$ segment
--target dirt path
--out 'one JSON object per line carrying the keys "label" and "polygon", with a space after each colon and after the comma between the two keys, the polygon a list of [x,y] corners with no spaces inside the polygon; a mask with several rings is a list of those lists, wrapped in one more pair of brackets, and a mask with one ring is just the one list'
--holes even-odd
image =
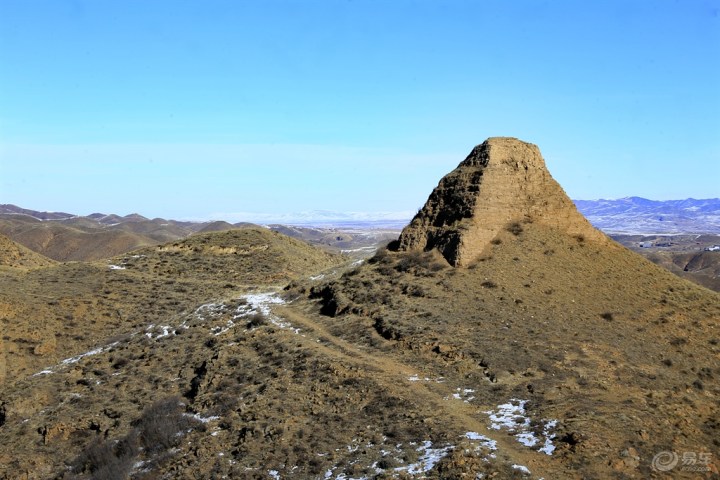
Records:
{"label": "dirt path", "polygon": [[476,432],[496,442],[498,447],[497,457],[510,465],[523,465],[529,467],[533,477],[556,478],[558,473],[551,465],[549,456],[536,452],[524,447],[513,437],[502,431],[488,429],[488,416],[484,412],[496,406],[481,406],[452,398],[453,388],[446,384],[433,381],[411,381],[410,378],[424,378],[433,376],[427,372],[419,371],[417,367],[406,365],[397,359],[376,350],[370,352],[329,333],[326,328],[291,306],[273,307],[273,312],[284,320],[289,322],[302,333],[302,342],[326,358],[355,364],[359,368],[373,373],[374,379],[389,391],[395,391],[400,386],[416,403],[431,406],[431,410],[437,412],[436,417],[442,418],[445,426],[451,426],[459,432]]}

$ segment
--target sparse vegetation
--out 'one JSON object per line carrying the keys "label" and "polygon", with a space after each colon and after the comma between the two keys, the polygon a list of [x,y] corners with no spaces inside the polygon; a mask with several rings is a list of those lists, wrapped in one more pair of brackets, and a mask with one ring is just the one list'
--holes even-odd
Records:
{"label": "sparse vegetation", "polygon": [[[411,475],[397,470],[421,459],[420,447],[431,441],[434,449],[452,447],[426,476],[430,478],[523,477],[512,465],[530,456],[538,461],[531,465],[537,478],[624,478],[648,476],[650,453],[672,448],[682,451],[717,443],[719,425],[714,417],[718,384],[717,333],[711,329],[720,311],[715,296],[679,281],[622,249],[598,246],[588,237],[584,244],[542,223],[523,223],[521,233],[500,232],[492,247],[480,252],[471,268],[451,268],[437,252],[381,250],[360,267],[343,258],[338,271],[321,269],[340,265],[339,260],[265,233],[203,235],[144,251],[145,258],[121,257],[128,269],[111,271],[104,265],[67,264],[15,276],[0,276],[0,301],[5,353],[14,380],[4,384],[0,398],[0,456],[15,463],[0,465],[0,477],[42,467],[49,478],[126,478],[130,475],[146,478],[265,478],[273,470],[282,478],[357,477]],[[513,433],[489,428],[488,408],[522,400],[532,433],[541,438],[545,419],[559,420],[550,440],[560,451],[551,459],[523,453]],[[252,299],[290,283],[283,297],[290,305],[271,305],[273,317],[266,317]],[[463,433],[475,427],[492,439],[504,438],[493,458]],[[42,356],[28,352],[45,343],[45,331],[58,333],[56,350]],[[35,293],[47,296],[27,307],[20,299]],[[27,329],[25,319],[44,318],[43,328]],[[227,244],[247,240],[254,249]],[[231,300],[248,292],[248,301]],[[632,467],[636,455],[646,463]],[[62,359],[85,355],[64,365]]]}
{"label": "sparse vegetation", "polygon": [[133,427],[128,434],[117,440],[94,439],[70,464],[73,472],[77,474],[84,474],[92,479],[105,480],[126,479],[137,458],[142,454],[146,462],[150,461],[179,444],[184,433],[193,428],[201,428],[202,424],[185,413],[178,397],[169,397],[155,403],[145,410],[142,416],[132,423]]}

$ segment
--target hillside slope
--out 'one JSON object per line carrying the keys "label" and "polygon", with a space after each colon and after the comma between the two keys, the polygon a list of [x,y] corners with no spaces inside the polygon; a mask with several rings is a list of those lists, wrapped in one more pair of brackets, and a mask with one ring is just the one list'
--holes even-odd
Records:
{"label": "hillside slope", "polygon": [[18,268],[34,268],[50,266],[55,264],[55,262],[32,251],[23,246],[16,243],[0,233],[0,266],[14,267]]}
{"label": "hillside slope", "polygon": [[[720,295],[682,280],[636,255],[589,228],[565,198],[524,197],[536,207],[529,216],[508,202],[499,202],[484,178],[481,187],[447,189],[456,197],[496,207],[492,217],[436,194],[428,201],[442,219],[458,215],[442,208],[461,208],[463,225],[423,223],[412,225],[413,238],[445,238],[470,239],[459,263],[429,242],[397,243],[364,263],[337,258],[269,230],[231,230],[144,249],[95,265],[73,264],[33,271],[38,280],[27,293],[60,296],[64,302],[91,302],[62,339],[82,331],[95,342],[76,343],[70,357],[56,355],[16,373],[0,392],[0,478],[324,478],[469,478],[716,478],[719,441]],[[652,460],[664,452],[693,452],[705,470],[694,471]],[[15,314],[11,326],[52,313],[63,319],[59,310]],[[505,176],[522,190],[523,171],[509,166]],[[32,308],[1,288],[5,303]],[[13,342],[17,358],[29,348],[27,342]],[[500,151],[534,151],[505,138],[512,148]],[[122,310],[116,317],[101,318],[113,305]],[[482,244],[473,232],[494,232]],[[6,281],[25,286],[24,279],[9,276]],[[534,171],[546,180],[550,174],[539,167]],[[496,160],[491,150],[483,170]],[[44,271],[55,272],[56,288]]]}

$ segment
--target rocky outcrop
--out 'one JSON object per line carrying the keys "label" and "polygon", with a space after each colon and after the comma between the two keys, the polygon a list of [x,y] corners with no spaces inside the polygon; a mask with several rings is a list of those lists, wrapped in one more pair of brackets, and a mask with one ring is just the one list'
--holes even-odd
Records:
{"label": "rocky outcrop", "polygon": [[466,266],[503,230],[510,230],[517,234],[522,228],[522,223],[535,222],[547,225],[585,240],[607,242],[607,237],[593,227],[576,209],[573,203],[549,173],[538,147],[514,138],[494,137],[477,146],[459,166],[443,178],[428,199],[425,205],[402,232],[399,241],[399,250],[425,250],[438,249],[452,266]]}

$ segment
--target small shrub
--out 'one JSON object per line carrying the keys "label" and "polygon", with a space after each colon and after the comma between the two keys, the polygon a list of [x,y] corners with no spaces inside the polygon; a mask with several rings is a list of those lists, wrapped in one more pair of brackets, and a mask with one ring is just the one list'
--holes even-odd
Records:
{"label": "small shrub", "polygon": [[91,473],[93,479],[104,480],[121,480],[127,478],[133,464],[133,459],[137,453],[136,447],[130,450],[124,445],[118,449],[119,442],[115,443],[97,439],[85,448],[85,449],[71,464],[72,471],[76,473]]}
{"label": "small shrub", "polygon": [[490,280],[488,280],[481,283],[481,286],[485,288],[497,288],[498,286],[496,283]]}
{"label": "small shrub", "polygon": [[498,245],[502,244],[502,239],[498,238],[493,238],[490,243],[493,245]]}
{"label": "small shrub", "polygon": [[516,236],[518,236],[523,232],[523,228],[521,224],[518,222],[511,222],[506,226],[506,230]]}
{"label": "small shrub", "polygon": [[381,245],[373,256],[366,261],[371,264],[376,264],[381,263],[383,264],[391,262],[392,260],[390,257],[387,245]]}
{"label": "small shrub", "polygon": [[261,313],[255,313],[249,317],[246,327],[248,329],[256,328],[268,324],[267,318]]}
{"label": "small shrub", "polygon": [[440,262],[433,262],[428,265],[428,269],[432,272],[437,272],[441,270],[444,270],[447,266],[447,264],[444,264]]}
{"label": "small shrub", "polygon": [[181,402],[178,397],[170,397],[155,403],[145,410],[142,417],[134,423],[139,432],[139,438],[146,451],[153,453],[161,453],[179,445],[181,438],[181,433],[199,424],[196,420],[184,414]]}
{"label": "small shrub", "polygon": [[129,363],[128,359],[124,357],[121,357],[114,361],[115,362],[111,365],[113,369],[118,370],[124,367]]}
{"label": "small shrub", "polygon": [[427,291],[421,286],[417,285],[412,285],[407,288],[406,291],[407,294],[414,297],[424,297],[427,295]]}
{"label": "small shrub", "polygon": [[684,345],[688,342],[686,338],[680,337],[676,337],[672,339],[671,339],[669,343],[673,346],[678,347]]}
{"label": "small shrub", "polygon": [[408,272],[413,269],[417,267],[421,266],[425,263],[423,257],[422,253],[418,251],[412,251],[407,253],[403,256],[395,267],[396,270],[400,272]]}
{"label": "small shrub", "polygon": [[607,321],[612,321],[614,318],[612,313],[610,312],[605,312],[600,315],[602,319],[603,319]]}

